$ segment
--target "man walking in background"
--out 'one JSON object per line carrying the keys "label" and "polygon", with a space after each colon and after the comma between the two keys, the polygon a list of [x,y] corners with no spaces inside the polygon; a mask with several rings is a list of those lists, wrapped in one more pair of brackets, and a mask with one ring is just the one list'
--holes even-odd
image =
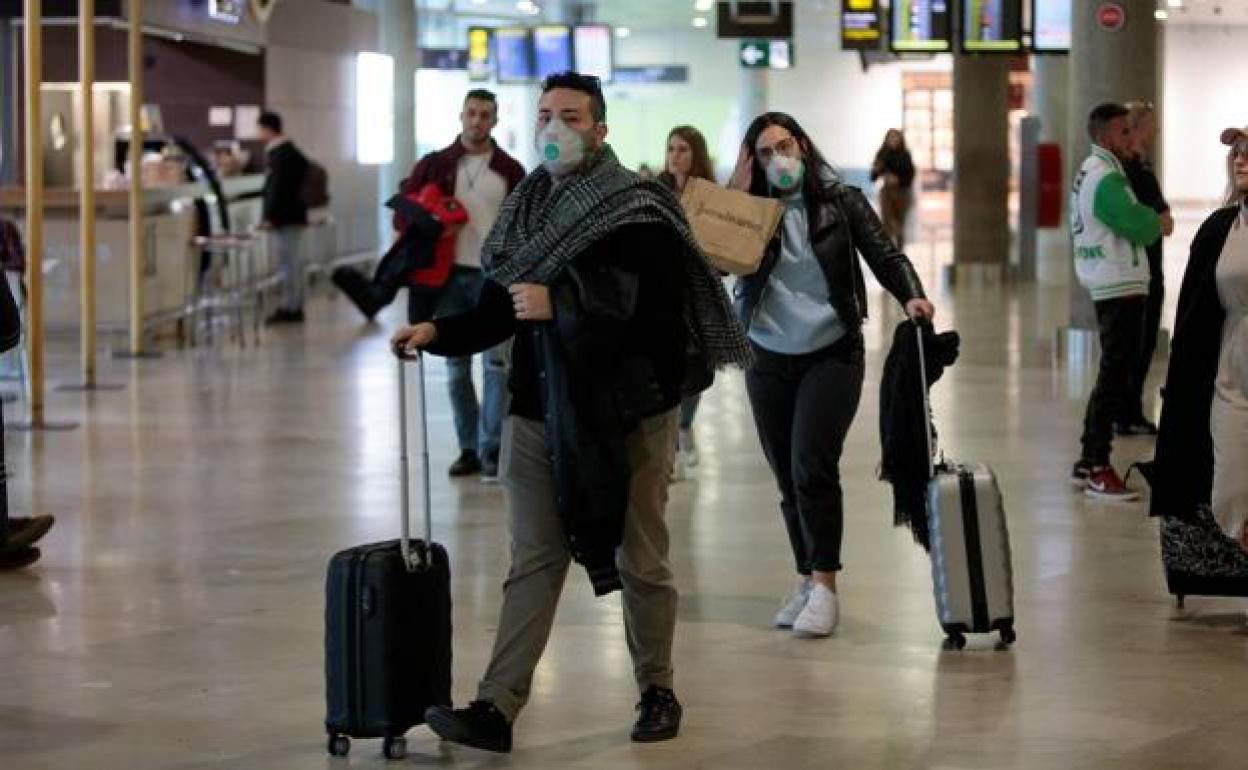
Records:
{"label": "man walking in background", "polygon": [[[401,186],[401,193],[417,192],[430,182],[438,185],[443,194],[457,198],[468,212],[468,221],[456,235],[455,265],[446,285],[437,290],[409,287],[409,322],[415,324],[436,316],[460,314],[474,307],[482,286],[481,251],[484,240],[492,228],[504,199],[526,175],[522,166],[496,143],[491,135],[498,122],[497,97],[489,90],[477,89],[467,93],[460,116],[461,133],[450,146],[422,157]],[[449,469],[449,476],[458,477],[480,473],[483,481],[497,481],[502,422],[506,405],[506,371],[509,342],[486,350],[483,363],[484,375],[482,398],[479,404],[472,377],[472,356],[448,358],[450,400],[461,454]]]}
{"label": "man walking in background", "polygon": [[263,217],[261,228],[271,233],[270,245],[276,252],[282,280],[279,308],[266,320],[269,324],[302,323],[305,280],[302,256],[302,234],[308,223],[308,213],[302,191],[308,168],[308,159],[284,133],[282,117],[273,112],[265,112],[258,120],[259,133],[266,146],[267,170],[263,193]]}

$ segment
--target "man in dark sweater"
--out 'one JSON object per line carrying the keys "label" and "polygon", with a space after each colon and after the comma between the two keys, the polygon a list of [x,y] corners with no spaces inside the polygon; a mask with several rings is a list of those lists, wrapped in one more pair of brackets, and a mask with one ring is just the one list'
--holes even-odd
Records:
{"label": "man in dark sweater", "polygon": [[1141,203],[1160,214],[1163,235],[1145,248],[1150,270],[1150,284],[1146,307],[1144,336],[1139,355],[1131,382],[1132,392],[1124,414],[1115,421],[1115,431],[1121,435],[1157,435],[1157,425],[1145,415],[1143,404],[1143,392],[1157,343],[1164,301],[1163,240],[1174,232],[1174,221],[1150,159],[1156,140],[1158,129],[1154,105],[1143,101],[1127,103],[1134,146],[1131,156],[1122,162],[1133,193]]}
{"label": "man in dark sweater", "polygon": [[300,323],[304,321],[303,303],[305,279],[302,256],[302,234],[308,222],[308,211],[303,199],[302,189],[308,169],[308,159],[283,132],[283,121],[277,113],[265,112],[258,120],[259,133],[266,146],[267,170],[263,193],[263,218],[260,226],[271,233],[271,246],[276,252],[282,276],[281,300],[275,313],[268,318],[267,323]]}
{"label": "man in dark sweater", "polygon": [[532,678],[550,634],[565,577],[573,559],[584,567],[598,596],[622,588],[626,635],[641,696],[631,739],[645,743],[676,737],[682,712],[673,690],[672,652],[677,597],[668,556],[669,536],[664,517],[681,397],[708,384],[691,376],[709,366],[747,363],[748,347],[720,283],[696,245],[675,197],[656,182],[646,182],[620,165],[606,140],[606,107],[597,78],[564,72],[545,81],[536,126],[542,163],[505,202],[481,252],[486,281],[474,310],[401,329],[392,340],[400,356],[419,349],[446,356],[478,352],[514,336],[510,415],[504,428],[500,473],[507,496],[513,557],[492,657],[474,701],[465,709],[431,708],[425,717],[433,730],[447,740],[497,752],[511,751],[513,722],[528,700]]}

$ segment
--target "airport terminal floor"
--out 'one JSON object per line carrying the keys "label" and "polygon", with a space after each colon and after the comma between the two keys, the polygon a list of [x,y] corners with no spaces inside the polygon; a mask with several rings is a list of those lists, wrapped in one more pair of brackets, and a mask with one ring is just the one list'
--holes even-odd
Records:
{"label": "airport terminal floor", "polygon": [[[1248,633],[1242,600],[1190,598],[1182,611],[1164,591],[1157,527],[1143,505],[1093,503],[1068,488],[1093,362],[1058,354],[1052,332],[1065,321],[1067,289],[1023,286],[935,291],[941,326],[963,334],[962,358],[934,389],[934,406],[947,454],[991,462],[1001,477],[1013,543],[1019,641],[1008,653],[976,639],[965,652],[942,651],[927,559],[906,531],[892,528],[891,490],[875,479],[879,375],[898,314],[873,291],[866,394],[843,459],[847,516],[841,626],[830,640],[799,640],[768,625],[793,577],[774,486],[758,444],[740,374],[721,375],[697,420],[702,459],[694,479],[672,485],[668,514],[680,594],[675,683],[686,712],[680,739],[650,746],[628,742],[636,695],[617,597],[595,600],[581,570],[571,570],[553,636],[535,681],[532,702],[517,722],[515,752],[506,758],[439,743],[424,726],[413,729],[405,762],[386,763],[376,741],[356,741],[349,760],[325,755],[322,639],[325,563],[337,549],[394,535],[398,522],[396,365],[385,344],[398,314],[366,327],[347,303],[317,290],[306,326],[269,332],[260,347],[169,351],[161,361],[107,364],[103,379],[127,383],[124,391],[51,396],[48,417],[82,421],[73,433],[6,434],[13,508],[55,513],[60,519],[35,570],[0,575],[0,766],[7,770],[176,768],[285,769],[405,766],[476,768],[607,768],[1031,770],[1233,768],[1248,754]],[[430,366],[434,524],[453,562],[456,703],[472,698],[493,637],[508,554],[501,489],[444,475],[455,453],[443,365]],[[75,369],[69,341],[53,349],[51,376],[68,379]],[[1117,465],[1152,454],[1147,438],[1118,441]],[[937,266],[918,249],[918,265],[928,284],[937,287]]]}

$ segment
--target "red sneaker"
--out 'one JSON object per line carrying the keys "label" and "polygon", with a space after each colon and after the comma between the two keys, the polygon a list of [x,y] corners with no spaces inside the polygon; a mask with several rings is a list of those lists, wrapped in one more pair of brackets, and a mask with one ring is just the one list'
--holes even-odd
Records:
{"label": "red sneaker", "polygon": [[1139,493],[1133,490],[1126,485],[1112,467],[1107,465],[1092,470],[1085,489],[1085,495],[1091,498],[1115,502],[1131,502],[1139,499]]}

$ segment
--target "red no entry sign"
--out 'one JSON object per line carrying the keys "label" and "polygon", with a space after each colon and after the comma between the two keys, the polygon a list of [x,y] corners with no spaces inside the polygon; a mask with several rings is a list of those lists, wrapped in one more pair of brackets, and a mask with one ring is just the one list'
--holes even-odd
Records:
{"label": "red no entry sign", "polygon": [[1126,25],[1126,12],[1122,5],[1115,3],[1102,3],[1097,10],[1097,20],[1100,27],[1105,30],[1110,31],[1119,31]]}

